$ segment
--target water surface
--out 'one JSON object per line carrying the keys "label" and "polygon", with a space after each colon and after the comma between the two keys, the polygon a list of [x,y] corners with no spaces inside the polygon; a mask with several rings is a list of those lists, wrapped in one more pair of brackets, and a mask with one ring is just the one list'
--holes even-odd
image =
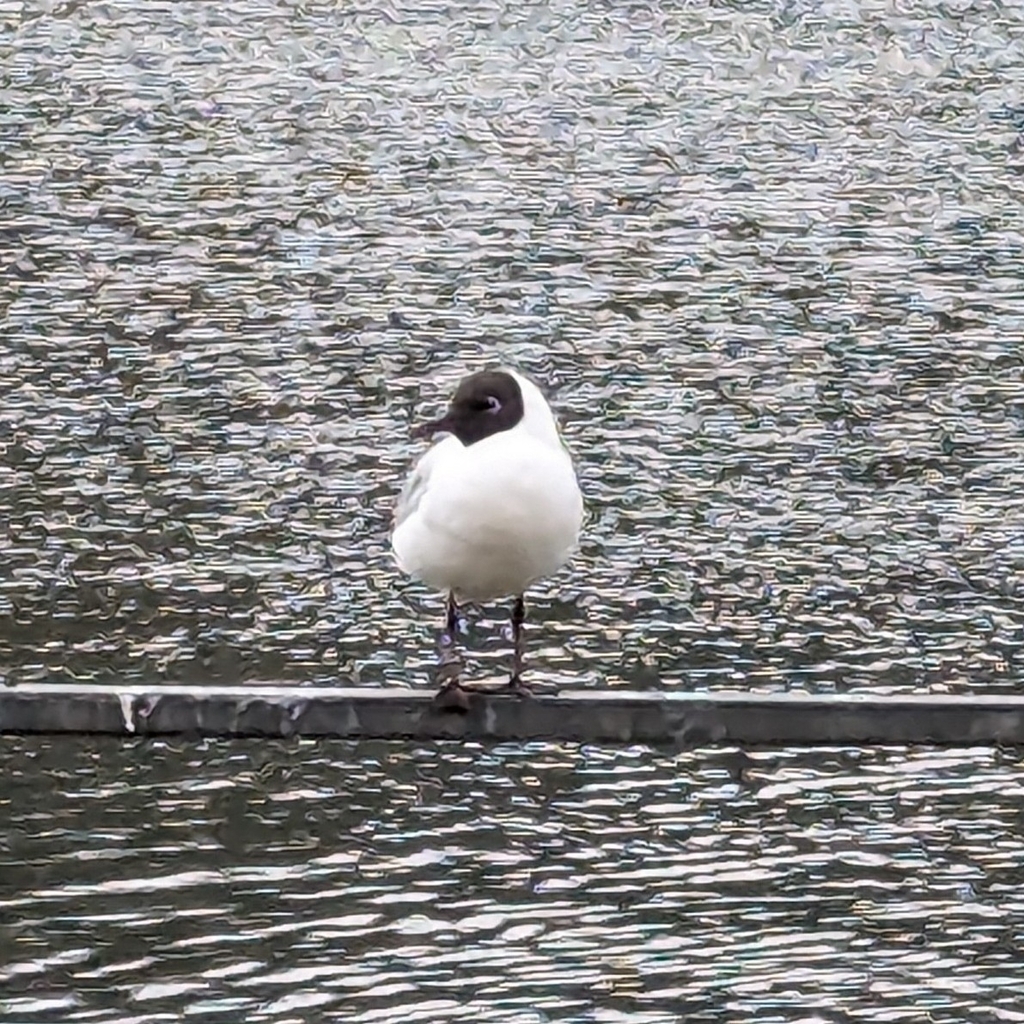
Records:
{"label": "water surface", "polygon": [[643,1022],[839,1022],[970,1024],[1016,1020],[1019,1007],[1019,933],[1024,914],[1024,778],[1018,756],[994,751],[823,750],[815,753],[698,751],[672,756],[639,747],[615,750],[541,744],[498,747],[329,742],[185,743],[8,739],[0,755],[4,792],[0,831],[0,1020],[23,1022],[318,1022]]}
{"label": "water surface", "polygon": [[[386,550],[390,508],[401,477],[418,451],[409,424],[435,411],[460,373],[497,360],[516,364],[548,387],[578,458],[591,518],[576,563],[531,595],[534,678],[585,685],[873,690],[1012,688],[1020,677],[1024,621],[1021,149],[1024,12],[998,3],[605,3],[369,5],[112,1],[92,4],[0,4],[0,325],[0,530],[0,672],[10,682],[55,678],[107,681],[428,683],[440,600],[399,577]],[[498,672],[506,608],[484,608],[473,640],[473,673]]]}

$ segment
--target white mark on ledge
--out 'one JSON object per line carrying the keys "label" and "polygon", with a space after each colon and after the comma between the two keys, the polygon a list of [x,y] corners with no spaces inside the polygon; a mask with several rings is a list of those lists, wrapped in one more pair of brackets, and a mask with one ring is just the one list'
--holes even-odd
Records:
{"label": "white mark on ledge", "polygon": [[493,702],[486,702],[484,710],[484,730],[487,735],[494,735],[497,731],[497,713],[495,708]]}
{"label": "white mark on ledge", "polygon": [[129,693],[122,693],[118,696],[125,729],[128,733],[134,734],[136,730],[134,719],[133,695]]}

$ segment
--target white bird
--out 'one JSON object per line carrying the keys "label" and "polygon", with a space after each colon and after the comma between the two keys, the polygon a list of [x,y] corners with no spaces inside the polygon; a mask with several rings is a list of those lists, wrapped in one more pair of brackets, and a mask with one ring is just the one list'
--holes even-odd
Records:
{"label": "white bird", "polygon": [[458,677],[460,665],[454,650],[458,627],[458,607],[461,602],[482,603],[514,597],[512,616],[514,651],[510,690],[528,695],[521,677],[523,664],[522,629],[525,616],[524,592],[530,585],[556,572],[570,558],[577,544],[583,517],[582,498],[570,455],[561,440],[554,417],[540,390],[531,381],[510,369],[475,372],[461,381],[444,416],[416,430],[415,436],[449,435],[432,446],[415,466],[398,499],[391,545],[401,570],[447,595],[447,628],[442,636],[439,697],[465,709],[468,700]]}

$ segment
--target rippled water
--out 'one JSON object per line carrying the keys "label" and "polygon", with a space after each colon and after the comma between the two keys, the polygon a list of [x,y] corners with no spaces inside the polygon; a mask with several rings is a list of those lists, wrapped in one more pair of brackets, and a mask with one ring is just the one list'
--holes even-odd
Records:
{"label": "rippled water", "polygon": [[[1024,914],[1024,790],[1018,757],[986,750],[927,752],[832,750],[816,754],[695,752],[670,757],[639,748],[614,751],[544,745],[497,747],[327,743],[170,745],[107,740],[8,740],[0,762],[4,783],[0,862],[0,1019],[14,1021],[260,1021],[581,1022],[862,1021],[952,1024],[1019,1020],[1019,933]],[[39,801],[40,772],[52,781],[45,804]]]}
{"label": "rippled water", "polygon": [[[591,514],[580,558],[532,597],[534,673],[579,684],[907,689],[1013,686],[1024,645],[1022,213],[1020,199],[1024,11],[992,2],[836,2],[369,5],[111,0],[104,3],[0,3],[2,318],[0,671],[9,678],[428,682],[440,602],[396,574],[386,548],[392,495],[416,451],[410,421],[437,408],[456,377],[486,361],[513,361],[550,388],[578,456]],[[509,646],[499,633],[506,609],[485,610],[473,671],[495,669]]]}
{"label": "rippled water", "polygon": [[[533,596],[532,662],[537,676],[594,685],[843,689],[1008,689],[1020,676],[1024,634],[1024,316],[1022,10],[989,1],[824,2],[366,5],[302,2],[0,2],[0,677],[7,679],[428,682],[439,602],[395,573],[386,550],[390,502],[417,448],[408,431],[467,367],[510,360],[550,388],[577,456],[591,514],[580,558]],[[541,1022],[1018,1022],[1024,777],[1017,756],[994,750],[655,753],[644,749],[299,743],[135,743],[7,738],[0,753],[0,1019],[4,1021]],[[490,672],[508,652],[492,607],[474,635],[474,671]]]}

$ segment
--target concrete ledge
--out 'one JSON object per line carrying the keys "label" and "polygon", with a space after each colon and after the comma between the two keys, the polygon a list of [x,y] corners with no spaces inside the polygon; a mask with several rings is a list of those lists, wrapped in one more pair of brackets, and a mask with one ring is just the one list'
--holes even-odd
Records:
{"label": "concrete ledge", "polygon": [[965,745],[1024,744],[1024,697],[919,695],[901,697],[821,696],[800,694],[686,693],[574,690],[527,699],[489,692],[474,693],[466,713],[437,708],[428,690],[370,688],[115,686],[43,684],[0,689],[0,733],[65,733],[129,735],[312,736],[402,739],[548,740],[652,744],[688,747],[712,745],[781,746],[908,744]]}

